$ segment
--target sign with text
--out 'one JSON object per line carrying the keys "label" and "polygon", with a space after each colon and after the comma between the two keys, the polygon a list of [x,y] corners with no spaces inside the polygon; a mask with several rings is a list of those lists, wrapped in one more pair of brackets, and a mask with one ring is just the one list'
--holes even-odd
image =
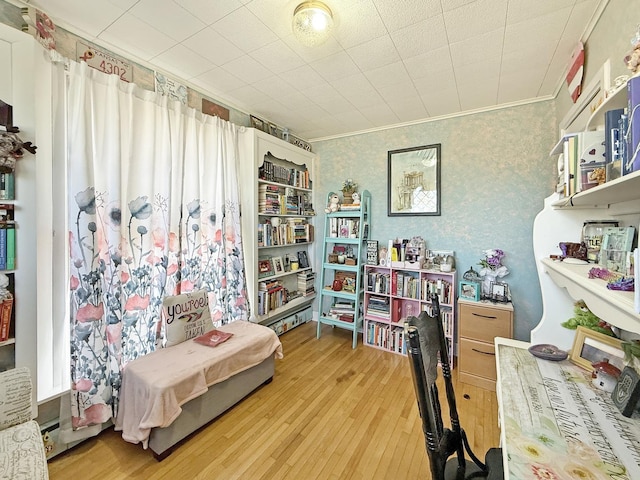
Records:
{"label": "sign with text", "polygon": [[131,64],[120,59],[107,52],[91,46],[79,40],[76,45],[77,61],[85,61],[89,66],[107,74],[115,74],[122,80],[129,83],[133,81],[133,72]]}

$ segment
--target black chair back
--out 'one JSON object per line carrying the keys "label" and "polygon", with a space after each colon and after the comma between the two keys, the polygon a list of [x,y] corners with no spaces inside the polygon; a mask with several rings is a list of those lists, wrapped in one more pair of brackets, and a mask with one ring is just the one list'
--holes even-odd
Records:
{"label": "black chair back", "polygon": [[[485,478],[492,472],[490,478],[500,479],[504,477],[502,470],[502,457],[495,452],[485,458],[491,458],[491,465],[487,466],[474,455],[469,446],[464,431],[460,426],[448,355],[449,348],[442,323],[438,298],[435,294],[431,298],[431,314],[423,310],[418,317],[412,316],[408,318],[405,326],[407,349],[418,406],[433,480]],[[441,367],[450,415],[451,428],[444,428],[437,386],[438,363]],[[465,460],[465,451],[467,452],[472,461]],[[450,458],[455,452],[456,458]]]}

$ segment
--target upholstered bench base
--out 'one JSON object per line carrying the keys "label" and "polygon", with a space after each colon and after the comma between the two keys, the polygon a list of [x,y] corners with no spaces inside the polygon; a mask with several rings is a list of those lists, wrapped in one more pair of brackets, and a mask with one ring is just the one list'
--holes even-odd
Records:
{"label": "upholstered bench base", "polygon": [[47,464],[39,425],[36,421],[32,420],[13,427],[0,431],[0,478],[6,478],[14,480],[44,480],[49,478]]}
{"label": "upholstered bench base", "polygon": [[211,386],[207,392],[202,395],[191,400],[182,406],[182,411],[178,418],[168,427],[152,429],[149,440],[149,446],[154,453],[156,459],[161,460],[171,453],[172,448],[175,444],[225,412],[262,385],[271,381],[274,374],[274,354],[261,363],[247,370],[241,372],[220,383]]}

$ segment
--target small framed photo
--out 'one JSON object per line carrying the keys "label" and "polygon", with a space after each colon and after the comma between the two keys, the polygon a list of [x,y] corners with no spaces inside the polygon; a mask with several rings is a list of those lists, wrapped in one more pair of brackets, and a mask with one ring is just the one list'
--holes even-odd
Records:
{"label": "small framed photo", "polygon": [[586,328],[578,325],[576,332],[570,356],[571,362],[589,371],[593,370],[592,364],[602,362],[605,358],[613,365],[621,370],[624,368],[624,354],[620,340]]}
{"label": "small framed photo", "polygon": [[459,281],[459,290],[458,294],[459,298],[472,301],[479,301],[481,297],[481,284],[477,281]]}
{"label": "small framed photo", "polygon": [[261,131],[267,131],[268,133],[268,128],[265,130],[265,126],[267,125],[264,121],[259,118],[252,115],[250,115],[251,126],[256,129]]}
{"label": "small framed photo", "polygon": [[273,269],[272,265],[271,258],[260,258],[258,261],[258,277],[260,278],[267,277],[273,275]]}
{"label": "small framed photo", "polygon": [[308,258],[307,253],[306,251],[298,251],[297,254],[300,269],[301,268],[309,268],[309,262]]}
{"label": "small framed photo", "polygon": [[282,257],[272,257],[273,269],[275,274],[279,274],[284,273],[284,266]]}
{"label": "small framed photo", "polygon": [[503,282],[491,282],[491,299],[498,302],[509,302],[509,297],[508,284]]}

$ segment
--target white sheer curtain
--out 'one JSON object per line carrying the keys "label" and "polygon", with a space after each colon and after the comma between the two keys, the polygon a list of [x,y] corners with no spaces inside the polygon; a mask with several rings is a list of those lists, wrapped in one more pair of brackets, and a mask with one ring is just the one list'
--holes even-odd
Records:
{"label": "white sheer curtain", "polygon": [[238,137],[235,125],[217,118],[203,115],[178,103],[87,67],[85,63],[71,62],[68,91],[67,177],[71,370],[71,422],[74,429],[103,423],[117,414],[121,368],[128,362],[155,349],[158,340],[160,308],[163,296],[204,288],[209,291],[212,316],[217,324],[247,318],[244,271],[242,254],[237,174]]}

